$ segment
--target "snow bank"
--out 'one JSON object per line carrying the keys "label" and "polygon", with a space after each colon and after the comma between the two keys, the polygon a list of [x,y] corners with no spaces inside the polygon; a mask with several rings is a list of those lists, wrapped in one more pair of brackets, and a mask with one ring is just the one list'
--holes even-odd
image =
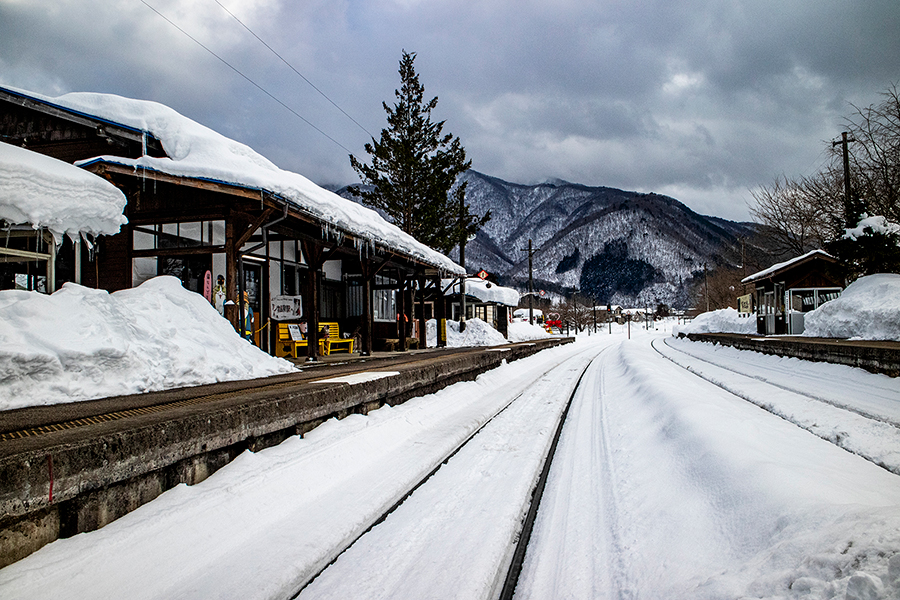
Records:
{"label": "snow bank", "polygon": [[508,325],[508,337],[510,342],[518,342],[552,337],[547,331],[541,327],[536,325],[532,325],[526,322],[513,322]]}
{"label": "snow bank", "polygon": [[47,227],[59,241],[65,233],[76,239],[81,232],[92,235],[118,233],[121,225],[128,221],[123,214],[127,199],[120,190],[104,179],[64,162],[23,148],[0,142],[0,218],[14,224],[29,224],[35,227]]}
{"label": "snow bank", "polygon": [[[458,321],[447,320],[447,347],[492,346],[506,344],[507,340],[498,331],[482,320],[475,318],[466,321],[466,330],[460,334]],[[426,322],[426,341],[427,347],[436,347],[437,341],[437,327],[436,320],[432,319]]]}
{"label": "snow bank", "polygon": [[202,296],[184,289],[177,278],[162,276],[147,281],[139,287],[111,294],[69,283],[50,296],[34,292],[7,290],[0,293],[0,410],[136,393],[231,380],[247,379],[290,372],[295,369],[288,361],[271,357],[239,337],[232,327]]}
{"label": "snow bank", "polygon": [[752,334],[756,333],[756,320],[754,314],[747,317],[740,316],[737,310],[732,307],[700,314],[690,322],[683,325],[677,325],[673,327],[673,335],[677,336],[681,333],[741,333]]}
{"label": "snow bank", "polygon": [[900,274],[877,274],[862,277],[846,288],[839,298],[828,302],[806,315],[804,336],[832,338],[842,338],[876,340],[900,340]]}

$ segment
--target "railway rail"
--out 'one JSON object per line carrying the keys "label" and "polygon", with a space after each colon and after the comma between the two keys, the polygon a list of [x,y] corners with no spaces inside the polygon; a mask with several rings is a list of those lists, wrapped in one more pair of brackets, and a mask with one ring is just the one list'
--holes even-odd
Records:
{"label": "railway rail", "polygon": [[[515,543],[503,549],[506,554],[499,562],[503,566],[496,575],[488,598],[506,600],[512,600],[521,570],[526,551],[558,442],[570,408],[587,370],[599,354],[596,348],[589,348],[579,354],[596,354],[580,370],[577,377],[566,378],[573,383],[553,385],[558,390],[564,390],[566,395],[553,427],[553,431],[537,469],[530,474],[533,480],[529,492],[523,502],[519,528],[514,535]],[[517,403],[533,398],[535,392],[532,386],[511,397],[483,423],[454,448],[430,471],[413,484],[406,493],[377,517],[374,522],[343,546],[334,549],[333,555],[325,565],[302,583],[300,587],[290,598],[307,598],[307,591],[314,582],[335,565],[339,560],[407,501],[416,492],[429,485],[438,473],[475,442],[486,429],[496,425],[498,420]],[[553,364],[535,375],[535,380],[552,379],[560,364]]]}
{"label": "railway rail", "polygon": [[[770,368],[762,374],[725,357],[713,358],[701,350],[692,351],[670,342],[671,338],[659,338],[650,343],[655,351],[663,357],[714,385],[786,420],[833,444],[862,457],[893,473],[900,475],[900,454],[884,455],[885,440],[894,440],[894,447],[900,448],[900,387],[895,379],[870,375],[864,392],[835,384],[836,389],[826,390],[819,386],[814,386],[810,376],[792,370],[792,364],[778,369]],[[797,403],[811,403],[821,404],[815,418],[800,416],[804,412],[792,409]],[[876,397],[880,402],[871,402],[866,397]]]}

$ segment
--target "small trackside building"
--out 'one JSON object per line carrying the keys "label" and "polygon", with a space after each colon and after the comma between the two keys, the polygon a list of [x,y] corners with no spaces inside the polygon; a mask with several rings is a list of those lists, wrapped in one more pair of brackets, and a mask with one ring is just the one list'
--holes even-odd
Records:
{"label": "small trackside building", "polygon": [[757,333],[761,335],[797,335],[803,333],[805,314],[817,308],[825,302],[839,297],[845,286],[839,272],[839,260],[822,250],[814,250],[803,255],[775,265],[742,279],[742,284],[755,286]]}

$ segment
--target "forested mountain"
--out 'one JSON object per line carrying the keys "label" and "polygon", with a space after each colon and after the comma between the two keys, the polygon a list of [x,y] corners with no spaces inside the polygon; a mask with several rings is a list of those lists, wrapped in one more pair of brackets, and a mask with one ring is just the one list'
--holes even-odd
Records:
{"label": "forested mountain", "polygon": [[593,187],[556,180],[535,185],[523,185],[508,182],[470,170],[463,176],[468,183],[467,200],[476,215],[491,210],[492,218],[466,247],[466,266],[470,273],[483,269],[496,276],[500,283],[525,290],[528,278],[528,240],[532,239],[535,287],[553,294],[569,294],[574,290],[600,304],[651,306],[661,303],[676,307],[686,307],[690,304],[689,290],[695,279],[703,275],[704,267],[739,266],[742,260],[741,242],[752,238],[756,226],[697,214],[675,199],[663,195],[632,192],[605,187]]}

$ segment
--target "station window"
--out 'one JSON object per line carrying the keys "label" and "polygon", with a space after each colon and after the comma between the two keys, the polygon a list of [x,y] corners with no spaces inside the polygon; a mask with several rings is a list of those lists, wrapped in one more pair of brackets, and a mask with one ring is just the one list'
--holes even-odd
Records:
{"label": "station window", "polygon": [[133,229],[133,250],[145,250],[218,246],[223,246],[225,242],[225,223],[222,219],[215,221],[200,221],[177,223],[167,223],[143,225],[136,225]]}

